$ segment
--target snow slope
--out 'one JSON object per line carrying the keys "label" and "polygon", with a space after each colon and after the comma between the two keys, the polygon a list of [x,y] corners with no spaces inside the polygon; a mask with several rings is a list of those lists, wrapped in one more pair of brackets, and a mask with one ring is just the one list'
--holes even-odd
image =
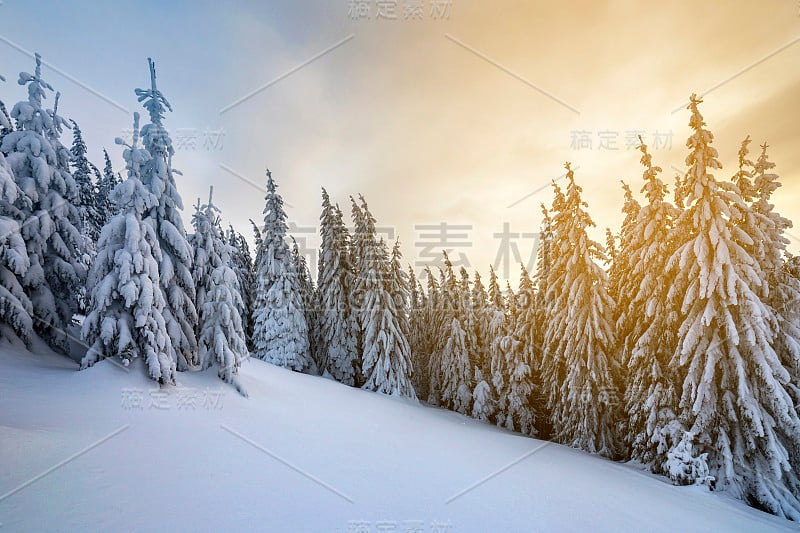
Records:
{"label": "snow slope", "polygon": [[[693,488],[675,487],[628,467],[557,445],[515,435],[447,411],[423,407],[341,385],[329,380],[295,373],[254,360],[245,362],[240,376],[251,397],[247,400],[216,378],[216,371],[179,375],[179,386],[166,389],[165,399],[138,364],[127,370],[106,360],[80,373],[76,364],[37,343],[32,354],[0,340],[0,527],[1,531],[148,530],[234,531],[254,529],[274,531],[379,531],[382,526],[397,531],[678,531],[792,531],[797,525],[744,506],[741,502]],[[140,410],[129,403],[141,396]]]}

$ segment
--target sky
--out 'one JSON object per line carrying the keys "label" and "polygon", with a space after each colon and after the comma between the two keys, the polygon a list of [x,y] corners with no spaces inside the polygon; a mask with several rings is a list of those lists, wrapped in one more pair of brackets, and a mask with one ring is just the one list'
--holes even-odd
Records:
{"label": "sky", "polygon": [[[518,261],[530,264],[542,215],[540,205],[552,201],[551,181],[563,179],[565,162],[570,160],[596,225],[591,235],[603,243],[606,226],[617,232],[622,216],[622,179],[641,197],[642,169],[633,138],[641,133],[669,185],[684,168],[689,115],[685,107],[692,92],[704,96],[701,110],[714,137],[723,167],[715,176],[728,180],[734,174],[738,147],[747,134],[753,139],[752,150],[765,141],[784,185],[773,198],[779,212],[800,224],[796,207],[800,199],[800,13],[799,0],[635,2],[486,2],[459,0],[374,0],[102,3],[90,1],[1,0],[0,25],[0,97],[9,108],[26,93],[15,81],[19,70],[33,71],[33,51],[44,56],[43,76],[62,94],[59,113],[80,123],[92,160],[101,167],[103,146],[122,171],[121,149],[113,141],[132,127],[132,111],[142,111],[133,89],[150,86],[147,56],[156,62],[158,86],[175,110],[165,119],[177,151],[174,158],[187,228],[198,197],[207,198],[210,185],[225,220],[252,240],[249,219],[262,219],[265,173],[268,166],[284,197],[294,235],[311,257],[317,247],[321,186],[349,213],[349,196],[363,194],[386,239],[400,239],[406,260],[418,270],[448,247],[454,264],[486,274],[491,263],[502,277],[518,278]],[[790,250],[800,254],[800,228],[794,228]]]}

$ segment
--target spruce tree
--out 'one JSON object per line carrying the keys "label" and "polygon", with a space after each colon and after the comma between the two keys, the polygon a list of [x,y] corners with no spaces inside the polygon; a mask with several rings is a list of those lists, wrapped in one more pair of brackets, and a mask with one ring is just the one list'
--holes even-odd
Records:
{"label": "spruce tree", "polygon": [[[363,338],[362,370],[365,380],[364,389],[416,400],[416,394],[410,379],[412,370],[410,350],[401,317],[405,309],[398,309],[397,302],[405,299],[400,295],[404,289],[395,283],[390,259],[383,240],[370,244],[362,251],[364,301],[360,313]],[[363,211],[370,216],[364,202]]]}
{"label": "spruce tree", "polygon": [[422,333],[425,350],[428,355],[427,373],[428,379],[427,387],[428,391],[427,402],[431,405],[440,406],[441,382],[441,350],[443,346],[443,319],[445,315],[442,311],[444,300],[441,287],[428,267],[426,267],[427,291],[426,305],[423,311],[423,320],[424,328]]}
{"label": "spruce tree", "polygon": [[220,226],[219,211],[212,203],[213,187],[209,193],[208,203],[198,207],[192,220],[194,231],[192,239],[195,251],[194,274],[198,308],[200,312],[198,334],[199,354],[201,369],[205,370],[216,364],[218,368],[218,376],[222,381],[233,384],[245,397],[246,392],[236,378],[241,363],[249,354],[246,344],[244,329],[241,318],[242,303],[239,282],[235,272],[231,267],[231,247],[226,242],[224,233]]}
{"label": "spruce tree", "polygon": [[356,335],[350,302],[350,295],[353,279],[352,265],[349,258],[349,234],[343,222],[341,211],[331,204],[327,191],[322,188],[322,211],[320,218],[321,247],[318,279],[319,311],[321,346],[326,369],[335,380],[351,386],[355,385],[357,353]]}
{"label": "spruce tree", "polygon": [[[4,136],[15,129],[12,123],[11,118],[3,101],[0,99],[0,146],[2,146]],[[0,81],[5,82],[5,78],[0,74]]]}
{"label": "spruce tree", "polygon": [[162,255],[159,267],[162,289],[167,303],[163,313],[172,342],[173,356],[179,371],[183,371],[198,363],[196,338],[195,333],[198,319],[195,304],[194,282],[192,276],[193,251],[188,241],[180,212],[183,208],[182,200],[177,190],[172,166],[173,146],[167,130],[163,124],[164,115],[167,110],[172,111],[170,104],[157,88],[155,66],[152,60],[148,57],[151,85],[149,89],[135,89],[138,100],[148,112],[151,123],[143,127],[141,131],[144,147],[151,156],[142,169],[142,182],[159,200],[157,204],[149,208],[145,215],[152,223],[158,236]]}
{"label": "spruce tree", "polygon": [[[24,209],[29,207],[29,199],[21,191],[14,180],[13,171],[0,151],[0,322],[28,346],[33,334],[32,304],[23,287],[24,277],[30,267],[31,263],[26,246],[19,229],[24,220]],[[9,332],[4,328],[0,328],[0,336],[7,337]]]}
{"label": "spruce tree", "polygon": [[270,171],[267,170],[267,191],[264,212],[264,224],[257,262],[256,295],[253,318],[255,356],[278,366],[300,372],[308,370],[311,366],[309,347],[308,330],[299,280],[286,239],[287,225],[283,202]]}
{"label": "spruce tree", "polygon": [[445,281],[442,290],[446,304],[440,311],[443,315],[443,344],[440,357],[440,389],[439,393],[442,406],[463,414],[471,413],[473,368],[470,356],[470,340],[465,322],[466,311],[463,305],[463,285],[459,283],[454,274],[451,261],[444,251]]}
{"label": "spruce tree", "polygon": [[229,226],[226,236],[231,253],[231,265],[237,275],[242,301],[240,313],[248,349],[252,350],[252,344],[253,324],[252,320],[255,285],[255,278],[254,267],[248,244],[243,235],[235,231],[233,227]]}
{"label": "spruce tree", "polygon": [[624,407],[627,418],[624,427],[624,439],[631,458],[645,465],[655,473],[662,473],[667,454],[682,438],[680,425],[677,421],[678,401],[674,379],[669,369],[669,362],[675,346],[676,310],[670,307],[667,296],[670,286],[670,277],[666,270],[668,260],[672,252],[670,234],[679,211],[666,200],[667,188],[658,176],[662,168],[654,166],[646,145],[640,140],[641,162],[644,167],[642,192],[648,201],[639,211],[629,233],[629,239],[621,253],[625,254],[627,270],[622,277],[620,300],[626,302],[617,322],[618,344],[621,348],[621,360],[626,361],[627,386],[624,392]]}
{"label": "spruce tree", "polygon": [[789,452],[800,445],[800,419],[785,388],[791,377],[773,348],[772,313],[756,292],[764,282],[759,263],[743,247],[751,241],[738,226],[749,208],[733,184],[717,181],[711,172],[720,168],[711,132],[707,130],[697,105],[703,101],[692,94],[688,108],[691,113],[690,126],[693,132],[686,143],[691,152],[687,158],[688,170],[682,184],[686,192],[687,207],[678,221],[676,239],[679,244],[668,265],[677,271],[671,294],[682,304],[682,323],[672,364],[682,377],[681,418],[693,437],[697,452],[707,453],[709,470],[716,480],[715,487],[752,502],[780,516],[800,521],[800,482],[789,461]]}
{"label": "spruce tree", "polygon": [[151,222],[144,218],[145,213],[158,203],[158,198],[141,183],[141,170],[150,158],[150,154],[139,146],[138,113],[134,113],[133,142],[124,149],[123,156],[127,164],[128,178],[113,190],[111,197],[120,210],[102,229],[95,260],[88,279],[89,311],[82,327],[82,337],[91,346],[80,363],[84,369],[107,357],[120,356],[126,364],[137,357],[143,357],[150,377],[161,383],[174,383],[176,365],[172,358],[171,341],[163,315],[166,303],[160,286],[159,265],[162,259],[158,237]]}
{"label": "spruce tree", "polygon": [[104,148],[104,168],[102,173],[102,177],[98,180],[96,205],[101,223],[101,229],[116,213],[116,208],[111,200],[111,193],[117,184],[121,182],[118,177],[114,172],[110,157]]}
{"label": "spruce tree", "polygon": [[[789,242],[785,235],[786,230],[792,227],[792,222],[778,213],[770,202],[772,194],[781,186],[778,176],[772,170],[776,165],[768,160],[767,150],[768,146],[765,142],[761,147],[761,152],[753,168],[753,211],[758,214],[765,245],[761,264],[768,294],[764,299],[774,312],[777,320],[773,346],[785,367],[790,374],[790,380],[787,387],[797,409],[800,410],[800,279],[791,274],[791,266],[787,260],[786,248]],[[800,470],[800,466],[796,462],[795,470]]]}
{"label": "spruce tree", "polygon": [[322,375],[325,369],[325,363],[322,352],[319,347],[321,343],[319,325],[316,290],[305,258],[300,252],[298,245],[294,237],[290,236],[292,243],[291,259],[297,278],[297,285],[299,289],[308,332],[309,354],[309,360],[314,373]]}
{"label": "spruce tree", "polygon": [[5,155],[16,182],[27,198],[19,207],[23,219],[20,228],[31,263],[23,279],[23,284],[33,306],[34,328],[54,349],[64,352],[68,349],[65,332],[78,308],[78,291],[85,281],[88,259],[86,255],[87,244],[79,229],[80,223],[79,212],[73,202],[77,201],[78,193],[74,180],[69,171],[69,152],[58,140],[67,122],[57,114],[58,94],[52,111],[42,108],[42,102],[51,86],[41,77],[41,58],[37,53],[35,74],[21,72],[18,83],[28,87],[28,99],[17,103],[11,112],[18,129],[5,135],[0,149]]}
{"label": "spruce tree", "polygon": [[71,119],[73,138],[73,142],[70,152],[70,161],[72,168],[72,172],[78,191],[78,198],[77,205],[80,216],[82,230],[92,244],[97,242],[103,222],[102,217],[97,207],[98,192],[92,179],[92,167],[86,156],[87,147],[83,139],[81,130],[75,121]]}
{"label": "spruce tree", "polygon": [[554,216],[554,241],[551,250],[552,271],[548,281],[548,291],[565,290],[550,294],[547,303],[549,320],[545,337],[543,380],[549,380],[548,404],[555,439],[560,442],[580,449],[613,457],[619,452],[614,428],[618,399],[613,376],[618,364],[613,358],[614,335],[612,321],[613,303],[606,289],[607,275],[597,263],[605,259],[601,246],[587,237],[587,228],[594,225],[581,198],[581,189],[574,181],[574,173],[567,162],[567,193]]}

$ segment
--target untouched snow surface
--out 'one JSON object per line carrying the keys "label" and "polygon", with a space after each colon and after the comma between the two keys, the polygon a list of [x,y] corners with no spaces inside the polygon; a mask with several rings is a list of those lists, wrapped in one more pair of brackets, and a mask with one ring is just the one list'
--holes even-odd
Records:
{"label": "untouched snow surface", "polygon": [[33,354],[0,340],[0,531],[110,530],[121,531],[383,531],[508,531],[794,531],[797,525],[750,508],[737,501],[692,487],[676,487],[631,468],[561,446],[516,435],[447,411],[424,407],[341,385],[329,380],[295,373],[255,360],[245,362],[240,376],[251,397],[247,400],[216,378],[216,368],[202,373],[178,373],[179,386],[159,390],[137,363],[128,370],[105,360],[89,370],[77,372],[77,364],[37,343]]}

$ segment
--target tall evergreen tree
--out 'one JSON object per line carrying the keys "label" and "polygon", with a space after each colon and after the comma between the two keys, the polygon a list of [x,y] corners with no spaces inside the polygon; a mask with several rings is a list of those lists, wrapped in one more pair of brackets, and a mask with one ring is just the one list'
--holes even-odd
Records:
{"label": "tall evergreen tree", "polygon": [[235,231],[233,227],[229,226],[226,236],[231,253],[231,265],[237,275],[242,301],[242,306],[240,310],[240,314],[245,333],[245,337],[248,348],[252,350],[252,344],[253,324],[252,320],[255,285],[255,278],[254,267],[248,244],[243,235]]}
{"label": "tall evergreen tree", "polygon": [[554,219],[554,245],[551,249],[552,270],[548,280],[548,291],[563,287],[563,291],[552,294],[546,303],[549,317],[545,339],[543,370],[543,381],[548,381],[550,391],[548,398],[555,438],[560,442],[594,453],[615,457],[618,450],[614,428],[618,398],[612,374],[618,370],[612,354],[614,339],[611,317],[613,303],[606,289],[607,276],[597,262],[605,259],[600,245],[589,239],[586,229],[594,225],[581,198],[581,188],[575,184],[573,171],[567,162],[567,193]]}
{"label": "tall evergreen tree", "polygon": [[102,228],[116,213],[116,208],[111,199],[111,193],[117,184],[121,182],[115,173],[109,155],[104,148],[104,168],[102,173],[102,177],[98,180],[96,205],[100,218]]}
{"label": "tall evergreen tree", "polygon": [[90,346],[81,363],[82,369],[91,366],[103,358],[119,355],[126,364],[137,357],[143,357],[150,377],[161,383],[174,383],[176,365],[172,358],[171,341],[163,315],[166,303],[160,286],[159,265],[162,259],[158,237],[151,222],[144,218],[144,214],[158,203],[158,198],[141,183],[141,170],[150,158],[150,154],[138,146],[139,134],[139,113],[134,113],[133,142],[125,148],[123,156],[127,164],[128,178],[113,190],[111,197],[120,210],[102,229],[96,258],[88,279],[88,292],[91,296],[88,314],[82,326],[82,336]]}
{"label": "tall evergreen tree", "polygon": [[327,191],[322,188],[322,211],[320,218],[321,247],[318,280],[318,287],[320,318],[321,349],[324,355],[325,368],[335,380],[351,386],[355,385],[358,355],[356,324],[350,304],[350,295],[354,275],[349,253],[349,233],[343,222],[342,214],[338,207],[331,204]]}
{"label": "tall evergreen tree", "polygon": [[198,362],[195,332],[198,319],[195,304],[194,282],[192,276],[192,266],[193,252],[188,242],[180,212],[183,208],[182,200],[177,190],[172,166],[173,146],[167,130],[163,124],[164,115],[167,110],[172,111],[170,104],[157,88],[155,66],[152,60],[148,57],[151,85],[150,89],[136,89],[135,93],[150,117],[150,124],[144,126],[141,131],[144,147],[151,156],[142,169],[142,182],[159,200],[157,204],[150,207],[144,217],[150,219],[158,235],[162,255],[159,267],[162,289],[167,303],[163,313],[172,342],[173,356],[179,371],[187,370]]}
{"label": "tall evergreen tree", "polygon": [[800,485],[788,459],[790,450],[798,448],[800,437],[800,420],[785,387],[791,378],[772,346],[771,311],[755,291],[764,283],[759,264],[742,245],[752,241],[736,226],[748,208],[733,184],[717,181],[711,172],[720,168],[716,149],[711,146],[714,137],[706,127],[697,105],[703,101],[692,94],[688,108],[691,113],[690,126],[693,132],[686,143],[691,152],[687,158],[688,170],[683,182],[687,205],[676,226],[678,247],[670,260],[670,266],[678,270],[671,293],[682,303],[682,323],[672,364],[682,377],[681,416],[699,451],[708,454],[709,471],[716,479],[716,488],[753,502],[778,515],[800,520]]}
{"label": "tall evergreen tree", "polygon": [[254,307],[254,344],[256,357],[276,365],[296,371],[307,371],[311,365],[309,349],[308,331],[299,281],[286,239],[287,225],[283,202],[270,171],[267,169],[267,193],[265,198],[263,239],[259,247],[260,256],[257,261],[256,296]]}
{"label": "tall evergreen tree", "polygon": [[87,147],[83,139],[81,130],[75,121],[71,119],[73,138],[73,142],[70,152],[70,161],[72,168],[72,174],[78,190],[78,197],[77,204],[80,216],[82,233],[88,237],[90,243],[94,243],[98,240],[103,221],[96,204],[98,192],[92,179],[92,170],[91,165],[87,158]]}
{"label": "tall evergreen tree", "polygon": [[[14,180],[12,169],[6,161],[4,155],[0,151],[0,324],[8,328],[27,345],[30,341],[33,334],[32,304],[23,287],[24,277],[30,267],[31,263],[25,243],[19,228],[24,221],[24,209],[29,207],[29,200],[19,188]],[[0,336],[7,337],[8,332],[5,327],[0,329]]]}
{"label": "tall evergreen tree", "polygon": [[[792,227],[792,222],[778,213],[770,202],[772,194],[781,186],[778,176],[772,170],[776,165],[769,160],[767,153],[768,144],[764,143],[761,147],[761,152],[753,168],[753,210],[759,217],[759,223],[764,240],[764,256],[760,260],[768,294],[764,299],[776,315],[774,348],[790,375],[790,381],[787,387],[796,407],[800,412],[800,279],[791,274],[791,267],[787,261],[786,248],[790,242],[785,235],[786,230]],[[800,471],[800,466],[796,462],[795,470]]]}
{"label": "tall evergreen tree", "polygon": [[7,134],[0,149],[5,155],[17,184],[29,201],[19,205],[24,220],[20,227],[31,263],[23,279],[24,287],[33,305],[34,328],[54,348],[65,352],[67,348],[65,332],[78,308],[78,293],[85,280],[87,259],[85,255],[87,244],[79,229],[80,224],[79,213],[73,202],[77,200],[77,189],[73,178],[69,171],[69,152],[58,140],[67,122],[57,114],[58,94],[52,111],[43,109],[42,102],[51,86],[41,78],[41,58],[37,53],[35,74],[21,72],[17,83],[28,86],[28,99],[17,103],[10,113],[17,123],[17,130]]}
{"label": "tall evergreen tree", "polygon": [[[15,129],[12,123],[11,118],[3,101],[0,99],[0,146],[2,146],[4,136]],[[0,74],[0,81],[5,82],[5,78]]]}
{"label": "tall evergreen tree", "polygon": [[642,191],[648,202],[640,209],[629,234],[630,238],[622,252],[627,258],[619,300],[626,302],[617,322],[618,344],[621,348],[621,360],[626,362],[627,387],[624,392],[624,406],[627,417],[623,433],[631,458],[647,466],[656,473],[661,473],[669,450],[676,445],[682,436],[677,420],[678,402],[675,383],[668,367],[676,342],[676,310],[670,308],[667,296],[670,286],[670,279],[666,272],[667,262],[672,252],[670,234],[679,211],[666,200],[667,188],[657,175],[662,168],[654,166],[646,145],[640,140],[641,162],[644,167]]}
{"label": "tall evergreen tree", "polygon": [[470,354],[470,337],[465,322],[465,316],[468,312],[464,308],[463,285],[457,280],[447,253],[443,251],[445,270],[445,282],[442,289],[446,304],[440,311],[443,315],[443,344],[440,357],[441,364],[439,381],[440,387],[439,395],[441,405],[457,412],[464,414],[471,413],[473,369]]}
{"label": "tall evergreen tree", "polygon": [[[410,350],[401,317],[405,310],[398,309],[397,302],[405,300],[401,295],[404,289],[396,284],[396,279],[392,274],[392,266],[385,246],[382,240],[366,247],[362,252],[364,301],[361,310],[363,341],[362,371],[365,378],[364,389],[407,398],[416,399],[416,394],[410,379],[412,370]],[[371,216],[364,202],[362,208],[367,216]]]}
{"label": "tall evergreen tree", "polygon": [[300,252],[296,240],[292,236],[292,253],[291,258],[297,278],[297,285],[299,289],[308,331],[309,353],[310,362],[316,367],[315,372],[321,375],[325,369],[325,363],[323,353],[319,347],[321,343],[319,327],[319,319],[316,299],[317,295],[305,257]]}
{"label": "tall evergreen tree", "polygon": [[246,392],[235,377],[241,364],[248,355],[244,329],[241,318],[242,303],[239,282],[235,272],[231,267],[231,247],[227,244],[219,219],[219,210],[212,203],[213,187],[209,193],[208,204],[198,206],[192,221],[195,232],[192,237],[195,253],[194,276],[197,298],[197,306],[200,312],[198,334],[199,352],[201,369],[205,370],[216,364],[218,368],[218,375],[221,380],[232,384],[246,397]]}

